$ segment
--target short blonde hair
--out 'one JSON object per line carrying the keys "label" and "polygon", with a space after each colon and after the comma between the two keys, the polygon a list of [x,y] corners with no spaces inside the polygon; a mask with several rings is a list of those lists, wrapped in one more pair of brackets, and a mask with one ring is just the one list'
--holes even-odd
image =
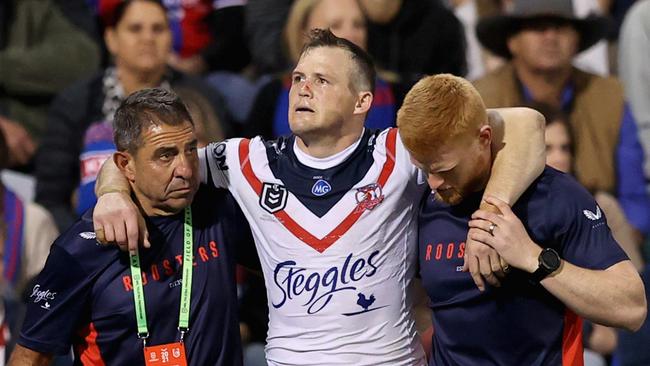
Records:
{"label": "short blonde hair", "polygon": [[450,74],[440,74],[425,77],[416,83],[407,94],[397,116],[397,123],[402,141],[406,147],[418,160],[423,159],[435,152],[435,149],[449,141],[470,131],[477,130],[487,121],[487,115],[484,103],[478,92],[471,83],[464,79]]}

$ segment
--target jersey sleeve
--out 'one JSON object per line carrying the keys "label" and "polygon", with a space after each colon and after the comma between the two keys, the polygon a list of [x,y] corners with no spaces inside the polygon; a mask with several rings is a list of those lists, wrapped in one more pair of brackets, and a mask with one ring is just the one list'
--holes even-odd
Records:
{"label": "jersey sleeve", "polygon": [[579,267],[596,270],[604,270],[617,263],[629,259],[612,235],[604,213],[590,194],[574,180],[566,176],[557,176],[553,182],[549,197],[546,212],[551,221],[551,232],[555,233],[555,242],[560,243],[560,253],[562,258]]}
{"label": "jersey sleeve", "polygon": [[199,157],[201,182],[215,188],[228,188],[230,184],[230,168],[238,165],[238,150],[239,142],[243,139],[231,139],[216,143],[210,143],[207,147],[199,149],[198,153]]}
{"label": "jersey sleeve", "polygon": [[84,321],[81,317],[88,316],[85,310],[89,303],[91,284],[91,278],[76,259],[63,248],[55,243],[52,248],[42,271],[37,277],[32,288],[28,292],[26,316],[20,335],[18,343],[27,348],[43,353],[65,354],[69,352],[75,330]]}
{"label": "jersey sleeve", "polygon": [[[426,183],[426,177],[421,169],[419,169],[412,163],[411,159],[410,154],[404,145],[398,132],[397,134],[396,145],[396,164],[404,170],[406,174],[407,174],[413,178],[418,186],[424,186]],[[391,129],[385,130],[390,131]]]}

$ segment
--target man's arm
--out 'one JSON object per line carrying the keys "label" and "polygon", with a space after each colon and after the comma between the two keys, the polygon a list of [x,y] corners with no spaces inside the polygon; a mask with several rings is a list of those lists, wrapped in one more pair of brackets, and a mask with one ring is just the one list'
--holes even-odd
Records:
{"label": "man's arm", "polygon": [[[543,170],[545,165],[544,118],[539,112],[528,108],[504,108],[488,110],[488,120],[493,130],[492,149],[494,156],[494,163],[484,196],[491,195],[502,199],[510,204],[514,203]],[[503,277],[508,268],[508,264],[498,254],[493,248],[473,240],[468,236],[466,243],[463,270],[470,273],[479,290],[484,291],[486,281],[493,286],[500,286],[499,278]],[[480,205],[480,209],[492,212],[499,213],[497,207],[483,200]]]}
{"label": "man's arm", "polygon": [[16,345],[8,364],[10,366],[48,366],[53,358],[53,355],[47,354],[42,353],[31,350],[20,345]]}
{"label": "man's arm", "polygon": [[[490,179],[487,185],[484,196],[492,196],[500,199],[510,205],[514,204],[521,195],[542,172],[544,168],[546,156],[545,149],[545,124],[544,117],[538,112],[529,108],[504,108],[488,110],[488,120],[494,131],[492,146],[493,155],[495,156]],[[489,204],[482,203],[481,208],[488,208]]]}
{"label": "man's arm", "polygon": [[113,159],[107,159],[103,165],[97,177],[95,188],[95,193],[98,198],[93,213],[94,228],[98,241],[103,244],[115,242],[123,250],[135,251],[140,241],[146,248],[150,247],[148,232],[143,217],[131,198],[131,188],[127,180],[117,167]]}
{"label": "man's arm", "polygon": [[[562,258],[562,264],[558,270],[541,281],[540,284],[577,314],[599,324],[623,328],[634,331],[641,327],[646,317],[647,308],[643,283],[637,271],[629,260],[623,260],[603,270],[595,270],[579,267]],[[539,265],[538,257],[542,250],[540,246],[531,240],[521,222],[506,203],[498,199],[488,198],[489,202],[497,206],[504,215],[499,215],[484,211],[477,211],[470,222],[470,235],[473,239],[491,246],[511,265],[529,273],[535,272]],[[490,235],[488,227],[491,222],[497,225]]]}

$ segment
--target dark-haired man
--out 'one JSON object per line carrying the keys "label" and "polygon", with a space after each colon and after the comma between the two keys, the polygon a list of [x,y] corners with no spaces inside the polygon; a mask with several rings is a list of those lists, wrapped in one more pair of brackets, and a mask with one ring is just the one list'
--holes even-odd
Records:
{"label": "dark-haired man", "polygon": [[[362,128],[373,98],[374,67],[368,55],[352,43],[325,30],[314,30],[293,73],[289,100],[289,120],[293,135],[273,141],[234,139],[211,145],[200,153],[203,182],[213,186],[229,189],[242,208],[252,228],[263,269],[269,302],[270,318],[266,352],[268,364],[276,365],[424,365],[426,360],[417,336],[413,316],[412,284],[415,271],[417,205],[425,189],[424,180],[418,180],[418,169],[412,165],[394,129],[375,131]],[[542,125],[525,113],[506,115],[508,127],[517,119],[518,125],[508,132],[508,142],[494,175],[491,193],[513,201],[538,172],[536,164],[520,165],[518,160],[522,155],[543,163]],[[108,217],[98,218],[96,227],[104,230],[108,241],[127,241],[123,231],[125,214],[115,220]],[[99,203],[123,202],[124,193],[109,193]],[[482,269],[491,275],[492,269],[488,266]]]}
{"label": "dark-haired man", "polygon": [[163,89],[146,89],[130,95],[117,110],[115,120],[115,142],[118,150],[113,161],[128,180],[135,201],[146,218],[152,249],[130,256],[117,248],[96,245],[90,211],[54,243],[44,269],[36,279],[22,331],[10,365],[47,365],[53,354],[67,353],[73,347],[77,364],[91,365],[240,365],[242,361],[238,323],[235,281],[235,248],[245,250],[244,245],[251,241],[245,220],[239,218],[235,205],[226,192],[199,188],[197,145],[192,119],[179,97]]}

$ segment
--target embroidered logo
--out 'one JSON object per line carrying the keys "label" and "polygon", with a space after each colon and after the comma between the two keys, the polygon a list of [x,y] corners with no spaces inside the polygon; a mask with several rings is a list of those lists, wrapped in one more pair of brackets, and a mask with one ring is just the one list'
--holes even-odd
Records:
{"label": "embroidered logo", "polygon": [[602,218],[602,213],[599,207],[600,206],[596,206],[596,212],[594,213],[588,210],[583,210],[584,215],[590,220],[594,221],[598,220]]}
{"label": "embroidered logo", "polygon": [[260,206],[269,213],[273,214],[284,209],[285,208],[288,196],[288,192],[284,186],[279,184],[263,183],[262,192],[260,196]]}
{"label": "embroidered logo", "polygon": [[373,183],[357,189],[355,196],[357,202],[357,206],[354,212],[361,212],[365,210],[372,210],[376,206],[382,202],[384,198],[381,187],[377,183]]}
{"label": "embroidered logo", "polygon": [[40,285],[36,284],[33,289],[32,293],[29,298],[33,298],[33,303],[38,303],[42,301],[43,300],[45,300],[45,305],[49,310],[50,304],[49,306],[48,300],[54,300],[56,293],[57,292],[52,292],[49,290],[40,290]]}
{"label": "embroidered logo", "polygon": [[87,240],[91,240],[96,239],[96,235],[95,232],[82,232],[78,234],[80,237]]}
{"label": "embroidered logo", "polygon": [[311,193],[316,196],[322,196],[330,192],[332,189],[331,185],[326,181],[322,179],[318,179],[314,184],[311,190]]}

